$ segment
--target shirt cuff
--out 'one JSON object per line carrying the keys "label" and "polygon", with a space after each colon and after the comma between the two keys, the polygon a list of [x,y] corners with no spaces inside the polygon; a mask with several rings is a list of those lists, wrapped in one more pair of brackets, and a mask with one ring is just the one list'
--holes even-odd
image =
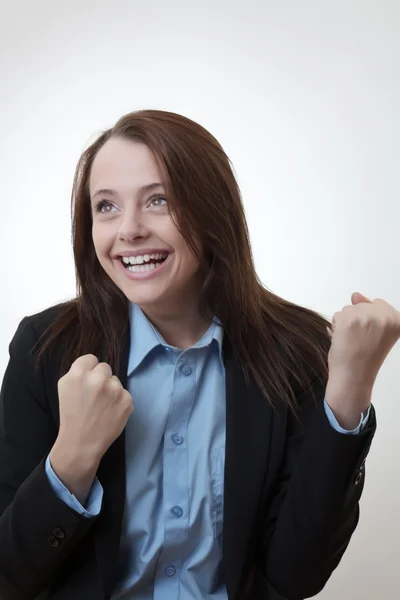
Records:
{"label": "shirt cuff", "polygon": [[56,496],[71,508],[83,516],[87,518],[96,516],[100,513],[103,495],[103,488],[97,477],[94,480],[88,495],[86,503],[86,508],[82,506],[75,496],[66,488],[55,473],[51,466],[49,456],[48,454],[45,464],[45,471],[51,486]]}
{"label": "shirt cuff", "polygon": [[356,428],[352,430],[347,430],[341,427],[338,422],[333,412],[328,404],[324,398],[324,405],[325,411],[331,426],[337,431],[344,434],[356,435],[362,432],[364,428],[367,423],[370,413],[371,405],[369,407],[366,413],[361,413],[360,422]]}

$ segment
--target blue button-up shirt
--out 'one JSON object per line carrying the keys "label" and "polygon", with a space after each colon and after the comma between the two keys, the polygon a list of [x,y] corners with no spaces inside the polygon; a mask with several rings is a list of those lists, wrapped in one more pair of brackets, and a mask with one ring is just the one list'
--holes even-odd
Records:
{"label": "blue button-up shirt", "polygon": [[[127,388],[132,397],[135,410],[129,417],[126,427],[126,498],[118,568],[118,580],[112,596],[112,600],[168,600],[209,598],[215,600],[228,600],[221,569],[225,446],[225,372],[222,356],[223,327],[217,317],[198,343],[185,350],[169,346],[137,304],[130,303],[131,348],[128,361]],[[99,481],[95,478],[84,508],[66,488],[53,471],[48,457],[45,466],[51,486],[60,499],[89,519],[100,512],[103,489]],[[358,434],[368,419],[369,412],[354,431],[346,431],[340,427],[325,401],[325,409],[331,425],[343,433]]]}

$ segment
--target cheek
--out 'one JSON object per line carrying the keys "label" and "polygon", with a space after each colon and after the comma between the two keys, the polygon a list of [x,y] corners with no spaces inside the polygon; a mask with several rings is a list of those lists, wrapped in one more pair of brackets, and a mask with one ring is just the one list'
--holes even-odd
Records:
{"label": "cheek", "polygon": [[[197,257],[193,253],[191,248],[188,244],[185,239],[180,232],[174,229],[174,234],[171,240],[171,244],[174,248],[185,260],[185,262],[189,262],[193,264],[198,262]],[[193,238],[192,242],[197,248],[201,259],[201,245],[199,241]]]}
{"label": "cheek", "polygon": [[102,228],[98,226],[94,226],[92,229],[92,240],[97,254],[100,255],[106,253],[112,242],[109,235]]}
{"label": "cheek", "polygon": [[185,247],[181,254],[181,263],[182,269],[186,276],[195,274],[199,269],[201,264],[198,259],[194,256],[189,248]]}
{"label": "cheek", "polygon": [[100,233],[98,227],[94,226],[92,228],[92,240],[95,248],[97,248],[100,246],[101,242],[101,238]]}

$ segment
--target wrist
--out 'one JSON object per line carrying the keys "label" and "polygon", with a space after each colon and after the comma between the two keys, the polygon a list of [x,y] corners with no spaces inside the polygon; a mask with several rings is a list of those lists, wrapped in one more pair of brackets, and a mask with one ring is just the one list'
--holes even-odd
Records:
{"label": "wrist", "polygon": [[96,472],[100,463],[101,457],[95,450],[87,448],[75,443],[65,440],[59,436],[51,450],[49,456],[51,465],[54,470],[53,464],[78,475]]}
{"label": "wrist", "polygon": [[350,382],[329,381],[326,390],[325,400],[332,411],[339,424],[342,428],[350,431],[357,428],[360,423],[363,414],[365,415],[372,401],[372,389],[368,386],[364,388],[354,385]]}
{"label": "wrist", "polygon": [[359,426],[362,419],[362,411],[355,411],[355,412],[344,409],[344,410],[334,405],[330,405],[327,401],[327,403],[333,414],[337,422],[341,428],[347,431],[353,431]]}
{"label": "wrist", "polygon": [[64,446],[61,441],[56,441],[49,455],[50,465],[56,475],[61,482],[78,500],[83,505],[84,505],[96,475],[100,460],[91,454],[87,454],[81,453],[77,447],[73,448]]}

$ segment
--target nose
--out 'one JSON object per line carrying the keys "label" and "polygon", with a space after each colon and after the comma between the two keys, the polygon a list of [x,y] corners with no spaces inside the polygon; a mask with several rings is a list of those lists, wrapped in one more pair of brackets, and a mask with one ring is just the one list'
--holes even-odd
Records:
{"label": "nose", "polygon": [[148,229],[145,223],[145,220],[138,210],[133,209],[125,212],[121,220],[118,234],[120,239],[130,239],[138,237],[145,237],[148,233]]}

